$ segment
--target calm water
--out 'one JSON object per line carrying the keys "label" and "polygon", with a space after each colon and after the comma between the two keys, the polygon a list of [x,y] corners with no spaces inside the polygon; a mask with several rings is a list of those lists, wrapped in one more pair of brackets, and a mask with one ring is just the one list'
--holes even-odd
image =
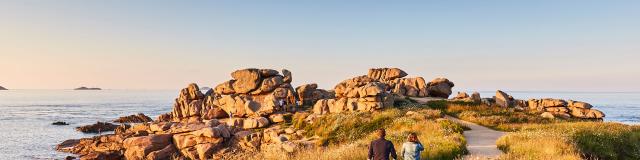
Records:
{"label": "calm water", "polygon": [[[178,95],[178,90],[172,91],[141,91],[119,90],[85,91],[63,90],[11,90],[7,91],[0,91],[0,144],[0,159],[59,159],[68,155],[54,150],[55,145],[67,139],[92,136],[96,134],[85,134],[75,131],[73,127],[94,123],[98,121],[109,121],[118,117],[138,113],[143,113],[153,118],[162,113],[170,112],[173,99]],[[575,92],[507,92],[516,98],[521,99],[551,97],[584,101],[591,103],[607,115],[606,120],[627,123],[640,123],[640,93],[597,93]],[[67,126],[54,126],[50,124],[55,121],[64,121],[71,124]],[[496,92],[481,92],[481,97],[492,97]]]}

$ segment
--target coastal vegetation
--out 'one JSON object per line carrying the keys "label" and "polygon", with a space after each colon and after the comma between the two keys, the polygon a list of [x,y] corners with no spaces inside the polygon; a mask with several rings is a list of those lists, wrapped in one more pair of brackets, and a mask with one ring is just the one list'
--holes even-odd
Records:
{"label": "coastal vegetation", "polygon": [[521,128],[520,131],[514,132],[500,138],[497,142],[498,147],[506,153],[501,158],[503,159],[559,159],[563,160],[586,159],[616,159],[625,160],[640,159],[640,126],[632,126],[618,123],[606,122],[566,122],[568,123],[544,124],[529,125]]}
{"label": "coastal vegetation", "polygon": [[471,122],[494,129],[502,131],[518,131],[521,127],[532,124],[546,124],[562,122],[590,121],[591,120],[575,119],[563,119],[559,118],[551,119],[540,116],[540,113],[527,111],[519,111],[513,108],[506,108],[495,106],[490,106],[486,104],[460,101],[448,101],[443,100],[439,101],[431,101],[427,103],[429,107],[440,110],[447,114],[460,119]]}
{"label": "coastal vegetation", "polygon": [[602,122],[598,120],[569,118],[543,118],[538,111],[517,110],[513,108],[505,108],[478,103],[457,101],[430,101],[427,106],[440,110],[449,115],[471,122],[498,130],[510,132],[508,134],[500,138],[496,143],[501,150],[505,152],[499,159],[560,159],[564,160],[595,159],[640,159],[640,126],[636,126],[610,122]]}
{"label": "coastal vegetation", "polygon": [[298,113],[294,116],[292,126],[306,131],[309,136],[318,136],[320,140],[318,142],[321,147],[317,148],[309,149],[291,154],[282,154],[274,153],[266,155],[262,158],[272,159],[367,159],[368,147],[370,142],[376,138],[374,131],[379,128],[385,128],[387,131],[387,139],[393,142],[398,153],[401,147],[409,133],[416,133],[427,149],[421,155],[423,159],[453,159],[462,156],[466,151],[466,142],[462,134],[464,127],[449,120],[442,118],[443,114],[438,110],[419,107],[415,104],[406,104],[393,108],[385,109],[378,112],[352,112],[326,115],[315,120],[314,123],[307,123],[300,117],[307,117]]}

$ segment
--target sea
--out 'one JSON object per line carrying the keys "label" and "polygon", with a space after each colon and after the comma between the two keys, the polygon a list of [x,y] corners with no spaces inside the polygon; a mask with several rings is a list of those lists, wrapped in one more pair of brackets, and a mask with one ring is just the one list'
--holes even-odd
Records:
{"label": "sea", "polygon": [[[62,159],[70,154],[55,151],[55,145],[65,140],[70,139],[94,136],[98,134],[86,134],[75,131],[75,127],[94,123],[98,121],[110,121],[119,117],[139,113],[143,113],[155,119],[158,115],[171,111],[174,100],[178,95],[178,90],[6,90],[0,92],[0,159]],[[616,122],[628,124],[640,124],[640,92],[549,92],[505,91],[516,99],[543,98],[560,98],[588,102],[606,114],[605,121]],[[495,95],[495,91],[480,92],[482,97],[490,97]],[[65,126],[55,126],[50,124],[56,121],[63,121],[70,124]]]}

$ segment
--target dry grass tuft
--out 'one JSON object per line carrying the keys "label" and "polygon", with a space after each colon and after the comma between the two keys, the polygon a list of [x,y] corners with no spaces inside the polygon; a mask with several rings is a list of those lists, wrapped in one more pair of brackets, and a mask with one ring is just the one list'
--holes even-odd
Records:
{"label": "dry grass tuft", "polygon": [[640,126],[632,126],[616,123],[588,122],[578,122],[576,123],[562,123],[542,125],[534,125],[523,127],[521,131],[515,132],[502,137],[497,142],[498,147],[507,153],[501,158],[506,159],[563,159],[567,160],[580,159],[640,159]]}

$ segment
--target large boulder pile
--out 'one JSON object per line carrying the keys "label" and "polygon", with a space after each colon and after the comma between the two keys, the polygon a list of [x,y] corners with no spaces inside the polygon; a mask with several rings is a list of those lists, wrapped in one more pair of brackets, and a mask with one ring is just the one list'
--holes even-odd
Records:
{"label": "large boulder pile", "polygon": [[391,106],[393,103],[393,98],[385,90],[388,86],[384,83],[378,81],[368,76],[360,76],[345,80],[336,85],[334,89],[335,91],[335,99],[324,99],[317,101],[313,108],[314,113],[320,114],[331,113],[339,113],[345,111],[370,111],[382,109],[386,106]]}
{"label": "large boulder pile", "polygon": [[131,160],[154,159],[170,159],[173,157],[180,156],[192,159],[211,159],[215,152],[222,148],[225,141],[229,141],[233,133],[232,128],[215,120],[188,123],[178,122],[158,122],[138,124],[130,127],[126,127],[118,128],[114,134],[101,135],[90,138],[75,139],[67,140],[56,146],[56,150],[77,154],[83,159],[127,159]]}
{"label": "large boulder pile", "polygon": [[322,89],[318,89],[318,88],[317,84],[313,83],[309,84],[306,84],[296,87],[296,91],[298,95],[300,101],[302,105],[311,105],[315,104],[318,100],[335,98],[335,93]]}
{"label": "large boulder pile", "polygon": [[231,75],[233,79],[216,86],[214,93],[215,97],[212,102],[213,105],[219,106],[227,113],[234,117],[242,118],[243,117],[254,117],[267,116],[275,112],[290,111],[294,110],[296,105],[295,91],[290,83],[292,79],[291,74],[288,70],[282,70],[284,75],[280,75],[278,71],[270,69],[255,69],[252,68],[234,71]]}
{"label": "large boulder pile", "polygon": [[400,69],[396,68],[373,68],[369,70],[367,76],[379,82],[381,82],[387,85],[385,91],[389,91],[396,94],[405,96],[418,97],[424,97],[428,96],[427,90],[427,86],[424,79],[422,77],[402,78],[408,75],[406,72]]}
{"label": "large boulder pile", "polygon": [[591,104],[584,102],[569,100],[566,101],[561,99],[556,99],[547,98],[543,99],[532,99],[528,100],[528,105],[529,109],[546,113],[546,116],[550,114],[555,116],[564,117],[569,117],[587,119],[600,119],[605,117],[604,113],[598,110],[591,108],[593,107]]}
{"label": "large boulder pile", "polygon": [[170,119],[173,121],[188,121],[191,119],[205,119],[203,120],[226,118],[250,118],[249,120],[241,122],[250,122],[261,117],[267,117],[278,112],[294,111],[296,105],[295,92],[291,84],[291,73],[287,70],[283,70],[284,75],[280,75],[278,71],[270,69],[257,69],[251,68],[249,69],[238,70],[231,73],[233,79],[222,83],[218,85],[213,89],[204,94],[201,92],[196,84],[191,84],[186,88],[182,89],[174,105],[173,112],[169,115],[162,115],[158,119],[165,120]]}
{"label": "large boulder pile", "polygon": [[331,113],[339,113],[345,111],[369,111],[378,110],[388,106],[393,106],[393,95],[416,97],[434,97],[447,98],[451,93],[451,88],[455,85],[446,78],[438,78],[429,83],[425,83],[425,81],[422,77],[404,78],[408,74],[404,71],[397,68],[371,68],[367,75],[359,76],[345,80],[336,85],[334,89],[335,94],[335,98],[327,98],[318,100],[315,104],[313,108],[314,113],[320,114]]}

